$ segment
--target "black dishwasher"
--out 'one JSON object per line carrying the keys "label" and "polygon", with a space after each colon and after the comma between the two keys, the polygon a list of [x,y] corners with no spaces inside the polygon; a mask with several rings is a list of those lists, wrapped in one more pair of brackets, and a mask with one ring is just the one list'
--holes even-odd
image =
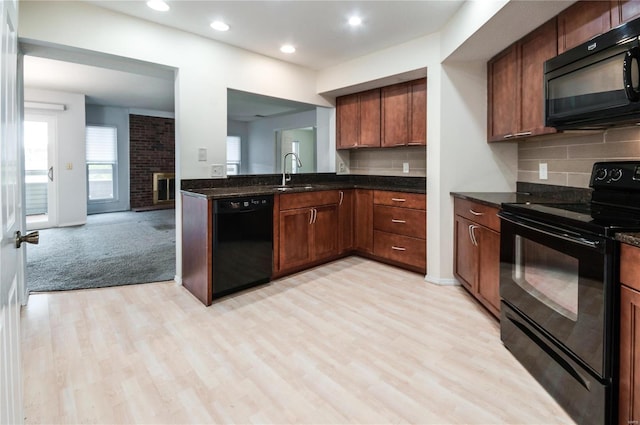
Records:
{"label": "black dishwasher", "polygon": [[212,266],[212,295],[214,299],[247,288],[270,281],[272,272],[273,238],[273,195],[238,198],[219,199],[214,201],[213,257]]}

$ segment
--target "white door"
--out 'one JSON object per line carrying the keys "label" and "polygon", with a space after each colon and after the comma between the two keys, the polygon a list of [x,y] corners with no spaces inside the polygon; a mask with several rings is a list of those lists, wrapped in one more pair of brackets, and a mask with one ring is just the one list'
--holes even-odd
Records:
{"label": "white door", "polygon": [[20,292],[24,284],[24,264],[15,243],[16,232],[21,229],[22,218],[21,195],[21,159],[19,137],[19,129],[20,121],[18,105],[17,76],[17,0],[0,0],[1,26],[0,103],[0,135],[1,139],[0,158],[0,277],[0,424],[23,423],[20,351]]}
{"label": "white door", "polygon": [[24,211],[26,215],[27,230],[51,228],[57,226],[57,198],[56,194],[57,178],[57,170],[54,166],[56,155],[57,120],[55,116],[35,114],[25,111],[23,129],[23,137],[25,162],[25,202]]}

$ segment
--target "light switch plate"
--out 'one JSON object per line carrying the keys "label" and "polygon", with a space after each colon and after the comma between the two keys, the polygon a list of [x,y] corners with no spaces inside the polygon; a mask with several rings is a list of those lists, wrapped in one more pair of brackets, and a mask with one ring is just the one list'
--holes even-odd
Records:
{"label": "light switch plate", "polygon": [[409,173],[409,163],[407,162],[403,162],[403,173]]}
{"label": "light switch plate", "polygon": [[207,149],[205,148],[199,148],[198,151],[198,161],[207,161]]}
{"label": "light switch plate", "polygon": [[547,163],[540,163],[539,166],[539,179],[542,180],[547,180],[548,178],[548,168]]}
{"label": "light switch plate", "polygon": [[211,165],[211,176],[214,177],[222,177],[224,173],[224,165],[220,164],[215,164]]}

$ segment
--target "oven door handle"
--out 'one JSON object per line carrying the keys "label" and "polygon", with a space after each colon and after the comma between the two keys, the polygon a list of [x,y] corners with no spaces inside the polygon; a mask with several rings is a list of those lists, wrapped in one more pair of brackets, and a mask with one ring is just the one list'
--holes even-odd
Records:
{"label": "oven door handle", "polygon": [[590,248],[597,249],[601,246],[601,242],[596,240],[596,241],[577,236],[573,236],[565,233],[559,233],[547,230],[540,227],[535,227],[518,220],[516,220],[503,214],[499,213],[498,216],[502,219],[509,222],[536,232],[539,232],[549,236],[557,238],[570,242],[579,244]]}

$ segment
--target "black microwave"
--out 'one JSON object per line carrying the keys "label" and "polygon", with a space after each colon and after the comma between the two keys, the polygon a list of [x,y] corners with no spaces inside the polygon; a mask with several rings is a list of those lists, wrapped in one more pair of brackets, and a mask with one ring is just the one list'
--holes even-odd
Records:
{"label": "black microwave", "polygon": [[617,27],[561,54],[545,62],[544,67],[545,113],[545,125],[562,130],[575,129],[596,129],[624,123],[640,123],[640,18]]}

